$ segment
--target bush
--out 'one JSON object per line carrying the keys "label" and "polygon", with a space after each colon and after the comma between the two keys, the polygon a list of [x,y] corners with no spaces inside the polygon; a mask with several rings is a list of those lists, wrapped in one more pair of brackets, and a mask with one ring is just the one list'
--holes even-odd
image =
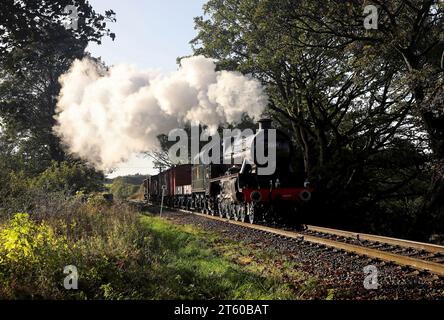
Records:
{"label": "bush", "polygon": [[66,238],[61,236],[56,236],[53,229],[45,223],[37,224],[29,219],[29,214],[18,213],[0,230],[0,297],[5,298],[26,298],[30,297],[34,298],[49,297],[55,296],[56,289],[52,284],[57,282],[59,276],[56,271],[60,269],[69,254],[69,246]]}
{"label": "bush", "polygon": [[126,199],[132,196],[141,190],[141,186],[133,184],[128,183],[122,178],[115,178],[113,182],[109,187],[110,192],[111,192],[116,199]]}
{"label": "bush", "polygon": [[4,261],[4,259],[8,259],[14,262],[20,262],[23,260],[35,261],[40,254],[37,250],[57,245],[57,241],[51,228],[44,224],[38,225],[30,221],[28,213],[19,213],[14,216],[7,225],[0,233],[1,253],[0,258],[0,262]]}
{"label": "bush", "polygon": [[0,184],[0,220],[10,218],[15,212],[26,212],[31,213],[37,210],[45,208],[53,213],[53,210],[59,211],[61,206],[65,204],[65,199],[69,196],[77,194],[86,194],[104,190],[103,183],[103,174],[97,172],[93,169],[81,163],[59,162],[53,161],[50,167],[36,176],[31,177],[23,171],[14,171],[10,168],[0,166],[0,176],[5,179]]}
{"label": "bush", "polygon": [[[54,195],[55,206],[59,211],[50,208],[52,200],[44,206],[36,206],[31,214],[19,213],[0,225],[0,299],[188,299],[192,298],[219,299],[259,299],[290,298],[294,297],[291,289],[280,277],[273,274],[266,276],[255,268],[249,269],[236,263],[212,249],[217,240],[189,226],[176,226],[159,218],[143,216],[127,205],[119,202],[109,203],[85,202],[75,197],[63,200],[59,195]],[[74,265],[78,271],[78,290],[65,290],[64,285],[64,267]],[[239,251],[237,242],[233,251]]]}
{"label": "bush", "polygon": [[0,184],[0,209],[8,207],[8,204],[13,200],[20,197],[28,191],[30,185],[30,181],[26,177],[24,171],[13,172],[15,171],[2,171],[0,173],[2,178],[2,182]]}
{"label": "bush", "polygon": [[[46,215],[39,211],[31,215],[19,213],[0,227],[0,298],[6,299],[39,298],[59,298],[92,299],[141,297],[136,289],[144,286],[138,282],[142,277],[145,284],[148,273],[144,271],[146,262],[150,259],[146,244],[149,238],[140,225],[136,212],[123,204],[107,205],[99,205],[95,203],[84,203],[73,199],[67,201],[64,210],[57,215]],[[79,273],[79,290],[69,291],[64,288],[63,281],[66,276],[62,272],[67,265],[77,266]]]}
{"label": "bush", "polygon": [[59,162],[53,161],[50,167],[47,169],[32,181],[32,186],[36,188],[50,192],[62,192],[68,195],[74,195],[77,191],[82,191],[87,193],[104,189],[103,188],[103,174],[98,172],[84,164],[80,163]]}

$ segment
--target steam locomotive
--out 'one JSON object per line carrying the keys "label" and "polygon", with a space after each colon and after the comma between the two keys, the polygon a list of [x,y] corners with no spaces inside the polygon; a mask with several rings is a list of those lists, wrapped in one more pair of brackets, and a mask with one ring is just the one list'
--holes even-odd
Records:
{"label": "steam locomotive", "polygon": [[164,204],[168,206],[182,208],[236,220],[253,222],[257,221],[278,222],[290,222],[296,225],[300,224],[301,213],[311,200],[313,189],[309,183],[292,170],[291,163],[294,152],[290,138],[280,131],[276,130],[274,149],[276,156],[274,173],[268,175],[258,174],[262,165],[252,152],[261,142],[264,146],[267,153],[269,144],[266,140],[268,130],[272,129],[271,120],[265,119],[259,121],[259,127],[256,133],[237,139],[223,154],[224,160],[231,159],[230,164],[187,164],[174,166],[156,175],[150,177],[144,181],[144,195],[147,202],[160,203],[163,195]]}

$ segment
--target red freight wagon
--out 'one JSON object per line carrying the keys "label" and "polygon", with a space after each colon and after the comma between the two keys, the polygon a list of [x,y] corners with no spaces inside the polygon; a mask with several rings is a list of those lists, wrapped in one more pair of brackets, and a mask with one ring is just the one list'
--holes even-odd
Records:
{"label": "red freight wagon", "polygon": [[148,179],[144,180],[144,196],[147,201],[154,201],[158,196],[158,192],[159,186],[158,188],[159,182],[159,177],[160,176],[156,175],[154,176],[150,176]]}
{"label": "red freight wagon", "polygon": [[173,196],[177,194],[184,194],[182,190],[183,190],[185,185],[186,186],[191,185],[191,166],[190,164],[187,164],[183,165],[179,165],[170,169],[171,172],[169,177],[170,179],[169,189],[170,191],[169,195]]}
{"label": "red freight wagon", "polygon": [[159,178],[158,195],[161,196],[162,194],[162,186],[165,186],[164,196],[166,197],[170,195],[171,194],[170,189],[170,182],[169,184],[170,178],[170,170],[167,170],[160,173],[158,174]]}
{"label": "red freight wagon", "polygon": [[191,194],[191,164],[185,164],[183,165],[178,165],[160,173],[158,175],[152,176],[148,179],[144,181],[145,195],[145,200],[155,201],[160,200],[162,193],[162,186],[165,186],[164,196],[166,201],[166,203],[173,202],[173,196],[178,195]]}

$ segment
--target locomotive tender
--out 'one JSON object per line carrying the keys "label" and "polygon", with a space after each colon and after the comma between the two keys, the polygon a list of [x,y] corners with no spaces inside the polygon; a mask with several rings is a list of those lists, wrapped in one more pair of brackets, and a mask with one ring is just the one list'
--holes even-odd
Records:
{"label": "locomotive tender", "polygon": [[274,174],[268,175],[258,174],[259,168],[264,164],[259,163],[251,151],[259,143],[263,143],[267,153],[267,141],[263,141],[267,134],[267,130],[271,129],[271,120],[264,119],[259,121],[259,128],[255,134],[237,139],[223,155],[225,160],[230,159],[232,164],[187,164],[174,166],[156,175],[150,177],[144,181],[144,190],[145,200],[154,203],[160,203],[163,191],[164,202],[167,206],[184,208],[231,219],[244,221],[248,218],[250,224],[256,220],[265,221],[300,223],[300,213],[305,204],[310,201],[313,188],[291,169],[291,162],[294,152],[290,139],[282,132],[276,129],[276,142],[273,147],[276,154]]}

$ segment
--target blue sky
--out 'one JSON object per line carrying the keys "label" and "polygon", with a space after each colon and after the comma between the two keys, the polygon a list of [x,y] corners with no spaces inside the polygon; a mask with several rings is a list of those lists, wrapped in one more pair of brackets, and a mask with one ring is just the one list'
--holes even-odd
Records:
{"label": "blue sky", "polygon": [[[108,65],[122,63],[130,63],[144,69],[156,69],[166,71],[172,71],[177,69],[176,58],[180,56],[191,54],[191,48],[189,42],[196,34],[193,17],[203,15],[202,6],[207,1],[201,0],[186,1],[182,0],[125,0],[89,0],[95,11],[103,13],[110,8],[116,13],[117,22],[109,25],[116,36],[115,42],[108,39],[104,40],[101,45],[91,45],[87,48],[95,57],[101,56]],[[134,156],[127,162],[122,164],[109,177],[139,173],[144,174],[155,172],[149,159]]]}

